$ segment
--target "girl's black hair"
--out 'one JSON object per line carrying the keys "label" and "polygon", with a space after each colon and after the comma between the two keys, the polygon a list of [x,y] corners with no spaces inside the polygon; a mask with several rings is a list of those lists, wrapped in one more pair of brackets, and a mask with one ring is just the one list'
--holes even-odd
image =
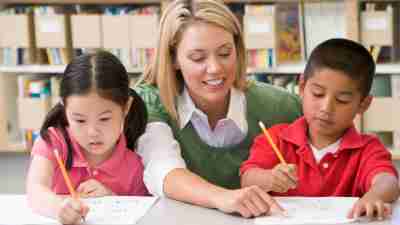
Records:
{"label": "girl's black hair", "polygon": [[68,123],[65,111],[65,107],[67,103],[66,99],[70,96],[75,95],[85,95],[94,90],[102,97],[110,100],[118,104],[122,107],[126,107],[131,96],[132,102],[125,120],[124,127],[124,134],[127,140],[127,147],[134,151],[136,142],[140,135],[144,133],[148,115],[145,104],[139,95],[133,89],[129,88],[129,77],[125,68],[119,60],[111,53],[104,51],[98,51],[94,53],[84,54],[73,59],[67,66],[62,77],[60,85],[60,94],[61,102],[54,106],[47,115],[40,131],[40,135],[47,143],[51,143],[48,133],[48,128],[53,127],[60,130],[65,139],[68,149],[66,164],[67,169],[71,170],[73,159],[71,141],[67,132]]}

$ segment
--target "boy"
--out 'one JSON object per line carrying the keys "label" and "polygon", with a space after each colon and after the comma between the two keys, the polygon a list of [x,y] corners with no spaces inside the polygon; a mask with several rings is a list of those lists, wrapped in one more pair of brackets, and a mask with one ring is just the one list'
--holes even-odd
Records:
{"label": "boy", "polygon": [[375,71],[375,64],[369,52],[362,46],[355,42],[344,39],[330,39],[318,45],[312,53],[299,83],[304,115],[293,123],[273,126],[269,131],[288,164],[280,164],[278,159],[264,135],[259,135],[255,140],[250,151],[249,159],[243,163],[240,170],[242,186],[258,185],[267,191],[272,191],[274,195],[289,196],[356,196],[361,197],[349,213],[348,218],[357,217],[364,214],[370,218],[382,219],[391,213],[390,203],[396,200],[400,194],[397,184],[397,172],[391,161],[391,155],[376,137],[358,133],[354,127],[353,122],[356,114],[366,112],[373,98],[369,94]]}

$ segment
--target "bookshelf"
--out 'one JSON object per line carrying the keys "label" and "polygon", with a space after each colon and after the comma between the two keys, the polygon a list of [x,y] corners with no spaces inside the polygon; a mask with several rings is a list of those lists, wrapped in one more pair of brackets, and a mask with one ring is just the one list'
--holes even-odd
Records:
{"label": "bookshelf", "polygon": [[[382,0],[378,1],[368,0],[332,0],[328,1],[324,0],[224,0],[230,5],[242,5],[251,4],[298,3],[300,11],[309,10],[304,4],[313,3],[328,3],[343,2],[343,10],[340,15],[344,18],[345,27],[342,32],[348,38],[358,41],[362,40],[362,28],[361,15],[364,5],[368,2],[390,2],[397,3],[400,1],[392,0]],[[1,0],[0,6],[5,5],[21,4],[54,5],[58,6],[78,4],[93,5],[137,5],[141,6],[148,5],[158,5],[162,7],[172,0]],[[27,65],[0,65],[0,87],[2,79],[6,80],[20,74],[30,76],[37,74],[54,74],[52,75],[62,74],[66,65],[51,65],[29,64]],[[248,68],[248,74],[267,74],[271,76],[288,75],[297,75],[303,72],[305,67],[305,63],[303,59],[302,61],[291,63],[277,63],[270,67],[261,69],[257,68]],[[4,139],[2,136],[6,129],[4,126],[4,115],[2,119],[2,111],[0,114],[0,151],[15,152],[22,152],[26,151],[24,146],[20,144],[4,144]],[[387,63],[378,63],[376,71],[379,78],[387,75],[400,74],[400,62],[391,62]],[[144,71],[139,68],[131,68],[127,66],[128,73],[135,75],[135,79]],[[302,32],[306,33],[307,23],[304,14],[300,14],[300,19]],[[0,105],[1,111],[10,104],[15,104],[15,102],[2,99],[0,95]],[[398,150],[392,150],[394,160],[400,160],[400,148],[393,147]],[[305,59],[307,56],[307,49],[303,50]],[[306,34],[302,34],[302,38],[306,38]],[[303,43],[303,48],[307,43]],[[13,111],[8,113],[13,115]],[[324,14],[324,20],[326,19]],[[314,18],[312,21],[316,21]]]}
{"label": "bookshelf", "polygon": [[[64,71],[66,66],[64,65],[26,65],[6,66],[1,66],[0,64],[0,76],[2,73],[13,74],[33,74],[37,73],[52,74],[62,74]],[[129,69],[128,67],[127,72],[130,74],[138,75],[142,73],[144,71],[141,69],[131,68]]]}

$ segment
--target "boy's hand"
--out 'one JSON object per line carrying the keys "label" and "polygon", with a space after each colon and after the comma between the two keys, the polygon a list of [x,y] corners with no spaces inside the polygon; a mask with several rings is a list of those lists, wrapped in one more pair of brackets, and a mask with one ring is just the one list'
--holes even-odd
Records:
{"label": "boy's hand", "polygon": [[107,187],[95,179],[90,179],[84,182],[83,182],[78,186],[77,191],[81,197],[99,197],[111,195],[114,195],[114,193]]}
{"label": "boy's hand", "polygon": [[292,189],[296,188],[298,179],[297,174],[296,165],[292,164],[287,164],[286,166],[283,164],[278,164],[271,170],[267,170],[267,182],[265,182],[271,186],[265,188],[268,189],[266,190],[282,193],[286,192],[290,189]]}
{"label": "boy's hand", "polygon": [[77,224],[81,222],[83,218],[85,218],[89,210],[88,206],[86,205],[82,202],[81,201],[70,198],[66,198],[62,203],[60,207],[57,211],[57,217],[59,221],[63,224]]}
{"label": "boy's hand", "polygon": [[382,220],[389,217],[390,216],[392,211],[391,204],[383,202],[375,193],[371,192],[367,192],[364,196],[355,203],[352,209],[348,214],[348,218],[357,218],[365,214],[365,216],[372,220],[375,218],[379,220]]}

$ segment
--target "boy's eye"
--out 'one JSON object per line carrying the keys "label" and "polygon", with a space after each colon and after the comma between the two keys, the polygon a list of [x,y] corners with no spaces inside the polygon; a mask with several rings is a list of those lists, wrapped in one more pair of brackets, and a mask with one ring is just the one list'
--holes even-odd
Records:
{"label": "boy's eye", "polygon": [[349,100],[337,99],[337,102],[342,104],[346,104],[350,102]]}

